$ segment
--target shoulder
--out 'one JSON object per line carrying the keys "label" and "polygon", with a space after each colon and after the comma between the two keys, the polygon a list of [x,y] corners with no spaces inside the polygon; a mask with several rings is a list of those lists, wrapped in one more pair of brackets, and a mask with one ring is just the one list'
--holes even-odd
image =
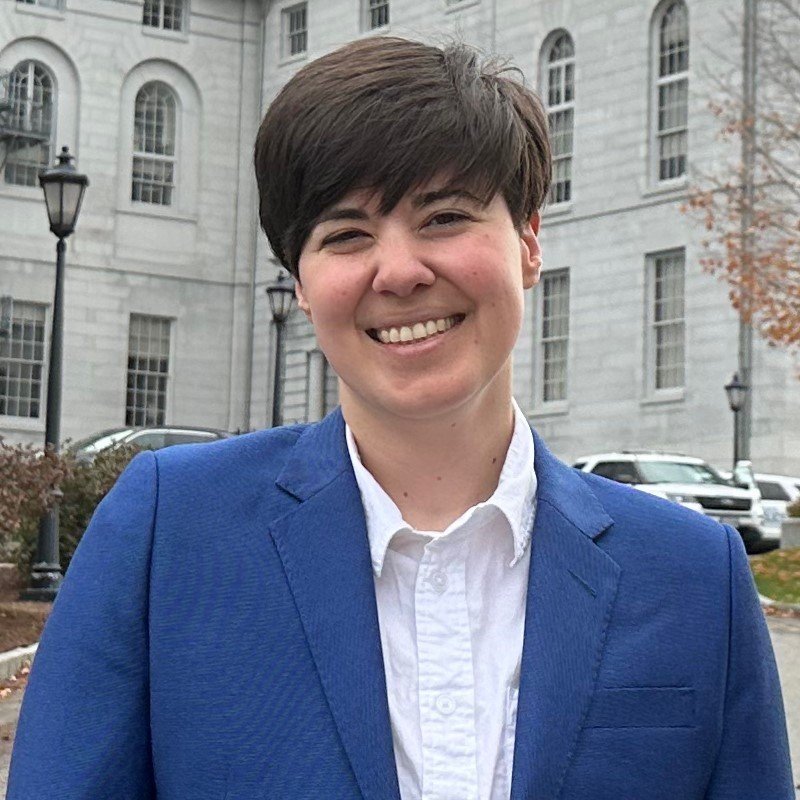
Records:
{"label": "shoulder", "polygon": [[730,547],[729,532],[722,524],[703,514],[675,503],[595,475],[577,472],[587,487],[597,498],[614,522],[598,541],[599,545],[621,565],[646,563],[650,572],[665,577],[672,572],[690,578],[693,574],[699,579],[707,579],[716,573],[720,577],[727,574],[730,567]]}
{"label": "shoulder", "polygon": [[215,481],[226,475],[234,475],[256,470],[265,478],[267,473],[278,474],[299,438],[311,426],[307,425],[294,425],[258,431],[208,443],[181,445],[166,448],[153,452],[159,480],[192,481]]}

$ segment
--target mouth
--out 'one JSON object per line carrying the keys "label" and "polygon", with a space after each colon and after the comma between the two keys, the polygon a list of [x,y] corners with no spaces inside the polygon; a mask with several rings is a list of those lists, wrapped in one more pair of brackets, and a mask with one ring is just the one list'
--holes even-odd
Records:
{"label": "mouth", "polygon": [[440,335],[461,324],[465,318],[466,314],[455,314],[450,316],[412,323],[405,325],[382,328],[372,328],[366,330],[367,335],[375,341],[384,344],[411,344]]}

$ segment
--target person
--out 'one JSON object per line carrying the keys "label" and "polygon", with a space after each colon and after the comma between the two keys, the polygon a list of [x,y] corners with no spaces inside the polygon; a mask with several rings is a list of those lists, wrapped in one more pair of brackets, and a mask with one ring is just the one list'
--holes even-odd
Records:
{"label": "person", "polygon": [[347,45],[301,68],[278,95],[263,120],[254,149],[261,222],[277,258],[295,276],[297,298],[339,380],[341,406],[320,423],[262,431],[209,445],[180,447],[138,455],[100,506],[74,557],[36,656],[21,715],[10,774],[9,799],[74,798],[405,800],[788,800],[793,797],[782,703],[774,659],[739,535],[705,516],[561,464],[532,430],[512,397],[512,350],[523,322],[525,294],[540,278],[539,215],[547,197],[551,165],[545,112],[517,75],[460,44],[440,48],[397,38],[368,38]]}

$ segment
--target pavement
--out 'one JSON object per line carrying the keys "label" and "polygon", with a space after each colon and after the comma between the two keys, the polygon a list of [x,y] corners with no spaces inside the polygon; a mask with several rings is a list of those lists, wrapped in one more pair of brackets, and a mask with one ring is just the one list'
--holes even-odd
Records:
{"label": "pavement", "polygon": [[[794,781],[796,787],[796,799],[800,800],[800,618],[767,617],[767,622],[776,656],[787,716],[787,724],[793,761]],[[9,697],[0,701],[0,798],[5,796],[12,743],[22,696],[22,691],[16,691]]]}

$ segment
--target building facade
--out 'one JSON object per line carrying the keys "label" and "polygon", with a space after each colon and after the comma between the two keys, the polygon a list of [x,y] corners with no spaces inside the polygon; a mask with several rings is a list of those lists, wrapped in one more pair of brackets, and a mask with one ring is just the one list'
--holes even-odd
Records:
{"label": "building facade", "polygon": [[[550,117],[555,159],[553,191],[541,225],[544,271],[541,284],[530,294],[525,322],[515,354],[515,393],[520,405],[557,454],[568,460],[597,450],[643,448],[685,451],[727,466],[732,454],[732,420],[723,389],[737,367],[738,322],[723,285],[701,269],[702,233],[681,210],[693,172],[714,170],[736,156],[717,138],[718,123],[708,109],[715,76],[738,69],[739,35],[723,18],[740,13],[721,0],[371,0],[134,0],[0,0],[0,69],[16,70],[16,100],[29,127],[42,126],[43,99],[51,93],[52,125],[47,147],[36,138],[7,158],[0,179],[0,295],[12,296],[19,346],[6,340],[6,370],[15,370],[0,405],[0,435],[34,440],[43,430],[43,378],[34,401],[35,366],[43,377],[54,260],[39,188],[29,185],[39,162],[58,144],[70,144],[92,182],[68,258],[65,359],[64,433],[75,438],[106,426],[153,420],[245,429],[269,424],[273,362],[270,309],[264,291],[277,269],[259,230],[250,152],[261,111],[302,64],[352,39],[381,33],[441,43],[458,38],[511,59],[541,93]],[[754,350],[752,457],[759,469],[800,475],[800,382],[788,355],[756,339]],[[313,420],[336,403],[336,379],[317,350],[310,327],[296,310],[288,321],[283,420]]]}
{"label": "building facade", "polygon": [[0,166],[0,295],[13,300],[13,323],[0,342],[0,433],[12,441],[42,439],[55,252],[36,175],[67,144],[90,181],[75,234],[68,241],[65,296],[63,434],[73,439],[109,426],[174,421],[234,429],[243,426],[247,403],[252,311],[252,279],[256,236],[251,161],[252,139],[258,120],[260,72],[261,8],[256,2],[219,0],[149,0],[144,3],[107,0],[0,0],[0,70],[5,74]]}

